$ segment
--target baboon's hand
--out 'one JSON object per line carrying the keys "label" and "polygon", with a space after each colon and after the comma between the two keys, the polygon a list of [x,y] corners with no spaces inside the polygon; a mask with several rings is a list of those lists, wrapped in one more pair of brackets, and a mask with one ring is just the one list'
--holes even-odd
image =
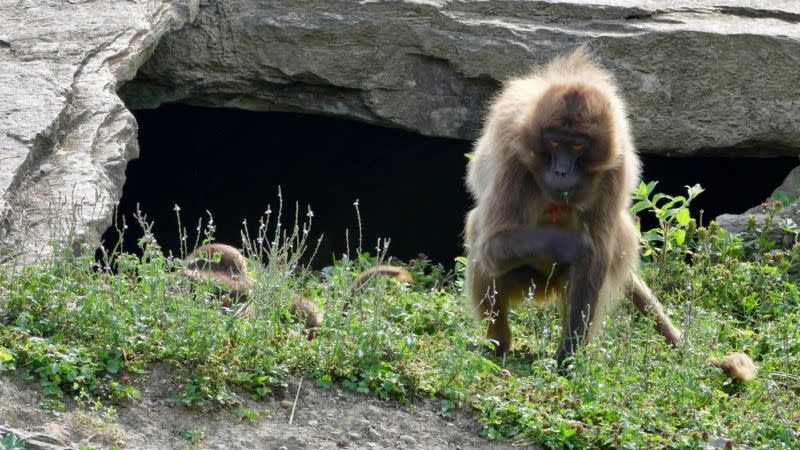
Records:
{"label": "baboon's hand", "polygon": [[566,231],[550,226],[541,226],[537,227],[519,227],[503,230],[494,234],[478,245],[482,250],[482,259],[485,267],[492,276],[500,275],[516,267],[528,264],[543,256],[548,256],[563,264],[571,264],[580,261],[588,256],[592,249],[591,241],[582,233]]}
{"label": "baboon's hand", "polygon": [[592,243],[588,236],[583,233],[557,230],[551,230],[553,237],[550,242],[551,244],[551,254],[558,262],[566,264],[573,264],[581,261],[589,256],[592,250]]}

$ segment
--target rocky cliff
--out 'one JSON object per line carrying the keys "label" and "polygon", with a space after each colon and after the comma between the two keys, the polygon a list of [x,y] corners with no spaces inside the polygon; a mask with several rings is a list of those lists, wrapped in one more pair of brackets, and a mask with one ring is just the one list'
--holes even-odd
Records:
{"label": "rocky cliff", "polygon": [[409,129],[423,134],[471,139],[479,126],[484,103],[502,80],[583,43],[587,44],[618,77],[630,107],[637,143],[642,151],[667,154],[721,153],[728,155],[796,155],[800,140],[800,4],[792,0],[739,0],[638,2],[599,0],[593,2],[497,0],[480,1],[214,0],[140,0],[118,1],[0,0],[0,231],[6,253],[35,257],[53,236],[62,242],[93,239],[110,224],[113,206],[120,196],[127,162],[137,156],[136,124],[127,108],[149,108],[176,101],[200,105],[329,114]]}

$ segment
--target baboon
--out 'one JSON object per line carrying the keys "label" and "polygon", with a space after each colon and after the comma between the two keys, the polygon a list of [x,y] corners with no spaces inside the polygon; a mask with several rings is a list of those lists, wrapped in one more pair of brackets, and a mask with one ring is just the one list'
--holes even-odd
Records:
{"label": "baboon", "polygon": [[410,283],[413,281],[412,275],[405,269],[401,267],[388,265],[380,265],[364,270],[359,276],[354,284],[353,290],[361,289],[360,288],[375,276],[384,276],[395,279],[401,282]]}
{"label": "baboon", "polygon": [[672,325],[657,299],[638,275],[639,243],[630,209],[632,191],[640,182],[640,163],[631,136],[624,104],[611,73],[601,68],[583,48],[566,56],[556,58],[545,67],[507,82],[491,104],[467,172],[467,185],[475,204],[466,219],[465,235],[468,252],[467,289],[480,318],[489,316],[488,335],[498,355],[507,352],[513,344],[508,319],[509,309],[520,300],[530,296],[537,305],[558,301],[562,314],[563,333],[556,357],[560,365],[596,333],[604,317],[624,294],[630,296],[640,312],[654,317],[658,331],[675,347],[682,333]]}
{"label": "baboon", "polygon": [[[361,272],[351,288],[353,294],[359,290],[372,279],[377,276],[384,276],[390,278],[392,278],[404,283],[411,283],[413,280],[412,274],[402,267],[388,265],[380,265],[367,269]],[[349,300],[342,305],[342,311],[347,312],[350,310],[351,304]]]}
{"label": "baboon", "polygon": [[214,292],[223,300],[223,306],[229,307],[234,303],[245,301],[256,280],[248,276],[246,261],[242,254],[235,248],[229,245],[216,243],[200,246],[186,258],[186,274],[189,279],[196,282],[210,281],[214,282]]}
{"label": "baboon", "polygon": [[[214,243],[201,246],[196,249],[187,257],[186,274],[189,279],[196,282],[210,281],[214,283],[215,294],[221,298],[224,306],[229,307],[233,304],[246,301],[250,291],[255,284],[255,280],[248,275],[246,260],[238,249],[226,244]],[[315,338],[314,328],[321,326],[323,318],[323,312],[315,302],[303,296],[296,294],[291,296],[291,315],[299,320],[305,320],[305,333],[310,340]],[[381,265],[362,271],[351,289],[355,292],[375,276],[384,276],[396,279],[403,282],[412,282],[412,276],[408,271],[400,267],[387,265]],[[345,304],[345,311],[349,306],[349,302]]]}
{"label": "baboon", "polygon": [[755,366],[749,356],[742,352],[733,352],[721,359],[715,358],[711,358],[707,361],[712,365],[719,368],[729,375],[744,383],[751,381],[756,378],[757,372]]}
{"label": "baboon", "polygon": [[[227,244],[214,243],[201,246],[196,249],[187,257],[186,274],[189,279],[196,282],[211,281],[214,285],[214,293],[222,299],[223,306],[229,307],[233,304],[245,302],[256,281],[248,275],[246,260],[239,250]],[[321,325],[323,316],[322,312],[314,301],[296,294],[291,296],[291,315],[297,319],[305,321],[305,332],[309,339],[313,339],[315,335],[313,329]]]}

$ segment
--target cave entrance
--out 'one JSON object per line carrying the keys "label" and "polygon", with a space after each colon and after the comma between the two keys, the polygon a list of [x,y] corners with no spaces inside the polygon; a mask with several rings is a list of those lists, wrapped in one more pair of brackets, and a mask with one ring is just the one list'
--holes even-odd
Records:
{"label": "cave entrance", "polygon": [[[320,235],[324,235],[313,266],[326,266],[347,252],[346,229],[352,257],[358,240],[358,222],[354,202],[358,201],[363,233],[363,249],[374,254],[378,238],[390,238],[389,255],[408,260],[422,253],[451,267],[454,256],[461,254],[460,233],[469,200],[462,183],[470,144],[466,141],[427,137],[405,131],[323,116],[172,105],[165,105],[153,110],[133,111],[139,125],[140,158],[129,163],[119,211],[129,226],[124,245],[127,251],[134,250],[142,229],[132,225],[136,204],[155,223],[153,231],[161,247],[178,255],[180,248],[174,206],[179,204],[182,224],[187,228],[189,247],[195,242],[197,220],[213,214],[217,240],[241,247],[242,223],[246,218],[251,237],[256,236],[258,221],[269,205],[276,212],[280,186],[284,203],[283,226],[293,223],[295,203],[300,204],[299,219],[304,222],[309,205],[314,214],[310,239],[314,244]],[[112,229],[103,238],[108,243],[116,238]]]}
{"label": "cave entrance", "polygon": [[[363,249],[373,253],[378,238],[391,238],[390,255],[406,260],[425,254],[435,261],[452,267],[453,258],[462,254],[461,232],[470,201],[462,183],[471,142],[423,136],[410,132],[348,120],[321,116],[174,105],[165,105],[153,110],[133,111],[139,125],[140,158],[130,162],[118,212],[130,227],[123,248],[136,251],[136,240],[142,235],[133,218],[137,203],[154,225],[154,234],[164,249],[178,255],[180,248],[174,206],[180,205],[183,225],[187,228],[189,245],[195,241],[197,220],[210,212],[215,220],[217,240],[241,246],[242,221],[247,219],[252,237],[268,204],[276,211],[278,186],[283,190],[285,225],[292,220],[296,201],[300,206],[300,219],[305,219],[307,204],[313,210],[312,241],[325,234],[313,266],[326,266],[348,250],[344,230],[349,230],[351,251],[356,246],[358,225],[353,203],[358,199],[363,231]],[[707,189],[697,200],[693,212],[703,209],[706,220],[728,212],[738,213],[763,201],[797,163],[791,158],[671,158],[643,155],[645,180],[660,180],[658,191],[675,195],[685,193],[684,185],[700,183]],[[117,238],[112,228],[103,236],[107,246]],[[644,227],[654,225],[645,218]]]}

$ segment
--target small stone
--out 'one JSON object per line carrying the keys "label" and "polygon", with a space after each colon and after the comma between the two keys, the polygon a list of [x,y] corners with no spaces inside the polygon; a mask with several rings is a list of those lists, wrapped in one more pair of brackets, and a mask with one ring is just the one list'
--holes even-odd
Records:
{"label": "small stone", "polygon": [[320,423],[319,422],[318,420],[309,420],[308,423],[309,426],[314,427],[318,427]]}
{"label": "small stone", "polygon": [[372,427],[369,427],[368,430],[369,434],[375,437],[380,437],[381,435],[379,432]]}
{"label": "small stone", "polygon": [[293,404],[294,403],[288,400],[281,400],[280,402],[280,406],[283,408],[288,409],[292,407]]}
{"label": "small stone", "polygon": [[288,450],[287,446],[282,446],[277,449],[279,450]]}
{"label": "small stone", "polygon": [[507,378],[511,377],[511,373],[509,370],[504,368],[500,372],[500,376],[503,378]]}
{"label": "small stone", "polygon": [[416,440],[416,439],[411,436],[407,435],[401,435],[399,438],[400,441],[408,445],[415,445],[417,441]]}
{"label": "small stone", "polygon": [[357,440],[362,438],[362,436],[360,433],[353,431],[351,431],[346,434],[352,439]]}

